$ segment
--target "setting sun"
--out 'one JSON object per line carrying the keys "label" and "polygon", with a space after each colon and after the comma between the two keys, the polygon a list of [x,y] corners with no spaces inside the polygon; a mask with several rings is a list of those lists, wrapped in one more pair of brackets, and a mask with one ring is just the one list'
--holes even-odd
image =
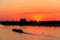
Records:
{"label": "setting sun", "polygon": [[43,19],[43,15],[41,14],[34,14],[33,16],[34,20],[38,21],[42,21]]}
{"label": "setting sun", "polygon": [[40,20],[37,20],[38,23]]}

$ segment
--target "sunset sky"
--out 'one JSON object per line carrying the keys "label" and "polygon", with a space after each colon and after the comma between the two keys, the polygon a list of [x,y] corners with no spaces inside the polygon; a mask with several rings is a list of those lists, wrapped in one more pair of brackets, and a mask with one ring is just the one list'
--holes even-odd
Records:
{"label": "sunset sky", "polygon": [[28,20],[38,20],[42,21],[53,20],[60,20],[60,0],[0,0],[0,21],[7,20],[12,21],[10,20],[16,21],[20,19],[21,18],[26,18]]}

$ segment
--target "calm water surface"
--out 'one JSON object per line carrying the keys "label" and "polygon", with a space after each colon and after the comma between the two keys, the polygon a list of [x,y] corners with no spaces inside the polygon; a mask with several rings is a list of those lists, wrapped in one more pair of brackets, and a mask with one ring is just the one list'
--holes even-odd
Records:
{"label": "calm water surface", "polygon": [[[40,26],[8,26],[0,25],[0,40],[60,40],[60,27],[50,27],[42,26],[44,27]],[[25,32],[33,34],[37,34],[36,35],[24,34],[14,32],[11,30],[15,28],[17,29],[21,29]]]}

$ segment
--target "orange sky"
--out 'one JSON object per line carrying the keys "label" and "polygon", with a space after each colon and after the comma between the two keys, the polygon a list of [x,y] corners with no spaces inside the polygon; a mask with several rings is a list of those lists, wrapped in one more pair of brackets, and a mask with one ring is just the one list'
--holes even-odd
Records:
{"label": "orange sky", "polygon": [[60,0],[0,0],[0,20],[19,20],[21,18],[26,18],[28,20],[38,20],[42,21],[49,20],[60,20]]}

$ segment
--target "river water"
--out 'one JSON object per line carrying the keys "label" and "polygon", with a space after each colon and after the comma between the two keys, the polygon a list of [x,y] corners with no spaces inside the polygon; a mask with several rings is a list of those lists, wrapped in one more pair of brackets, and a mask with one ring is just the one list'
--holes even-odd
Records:
{"label": "river water", "polygon": [[[54,27],[42,26],[8,26],[0,25],[0,40],[60,40],[60,27]],[[25,32],[33,34],[34,35],[27,34],[23,34],[11,31],[13,30],[11,29],[21,29]]]}

